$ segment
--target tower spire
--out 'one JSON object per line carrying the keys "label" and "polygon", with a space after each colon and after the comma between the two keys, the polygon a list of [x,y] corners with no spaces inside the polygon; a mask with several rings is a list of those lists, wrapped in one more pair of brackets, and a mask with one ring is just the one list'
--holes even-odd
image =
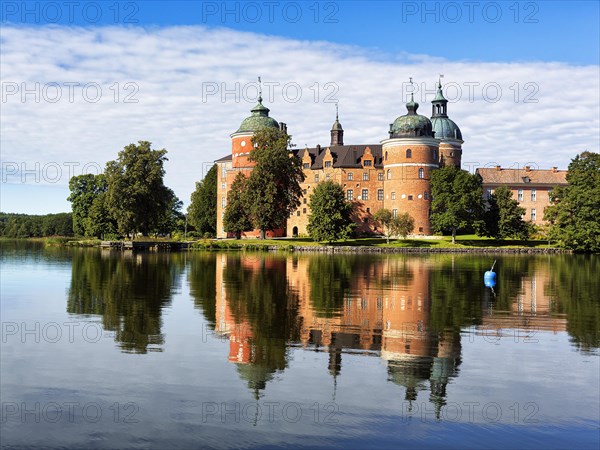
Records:
{"label": "tower spire", "polygon": [[342,126],[339,120],[339,111],[338,104],[336,101],[335,105],[336,109],[336,118],[330,132],[331,138],[330,146],[343,146],[343,137],[344,131]]}
{"label": "tower spire", "polygon": [[263,98],[262,97],[262,83],[261,78],[259,75],[258,78],[259,90],[258,103],[262,103]]}

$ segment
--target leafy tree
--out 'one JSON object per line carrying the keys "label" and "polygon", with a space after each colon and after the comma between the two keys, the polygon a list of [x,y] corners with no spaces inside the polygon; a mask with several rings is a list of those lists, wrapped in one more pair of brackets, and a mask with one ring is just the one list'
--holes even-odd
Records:
{"label": "leafy tree", "polygon": [[195,191],[191,195],[191,203],[188,209],[188,222],[201,234],[207,233],[216,234],[216,218],[217,196],[217,165],[214,164],[201,182],[197,182]]}
{"label": "leafy tree", "polygon": [[107,184],[105,176],[101,174],[96,175],[92,174],[85,174],[72,177],[69,181],[69,188],[71,193],[67,199],[72,203],[73,223],[73,230],[75,235],[84,236],[93,236],[94,234],[89,229],[89,223],[87,223],[91,208],[96,198],[107,190]]}
{"label": "leafy tree", "polygon": [[391,233],[391,225],[394,219],[392,211],[388,209],[382,208],[376,212],[373,216],[373,220],[379,223],[383,230],[388,244],[389,244]]}
{"label": "leafy tree", "polygon": [[314,190],[310,197],[310,212],[307,230],[312,239],[316,241],[324,241],[331,242],[342,239],[347,239],[353,232],[355,225],[351,218],[353,208],[351,203],[346,201],[344,192],[342,186],[337,183],[331,181],[327,181],[318,184]]}
{"label": "leafy tree", "polygon": [[488,208],[484,214],[485,227],[481,234],[491,237],[502,239],[509,238],[514,238],[527,239],[532,229],[530,225],[522,219],[526,209],[519,206],[519,202],[512,198],[512,192],[506,187],[503,186],[496,189],[488,201]]}
{"label": "leafy tree", "polygon": [[107,235],[113,235],[117,233],[117,224],[114,218],[110,214],[107,204],[107,192],[101,192],[94,200],[92,204],[87,217],[84,222],[87,236],[94,236],[99,238],[103,238]]}
{"label": "leafy tree", "polygon": [[119,154],[117,160],[108,162],[105,171],[107,182],[107,204],[110,214],[115,218],[120,232],[126,234],[141,232],[145,236],[156,229],[173,202],[173,192],[165,186],[163,180],[165,172],[164,163],[167,159],[165,149],[157,150],[152,150],[150,141],[139,141],[138,145],[132,144],[125,147]]}
{"label": "leafy tree", "polygon": [[555,188],[551,194],[551,204],[545,211],[545,219],[550,222],[550,237],[558,241],[560,245],[579,251],[600,252],[600,220],[598,216],[600,209],[600,153],[584,152],[572,160],[569,166],[567,177],[568,186]]}
{"label": "leafy tree", "polygon": [[405,212],[396,217],[392,222],[392,226],[391,231],[393,235],[398,236],[398,235],[405,239],[414,229],[414,220],[409,213]]}
{"label": "leafy tree", "polygon": [[387,240],[387,243],[389,243],[390,236],[401,236],[404,238],[414,230],[414,220],[408,213],[404,213],[396,217],[395,218],[390,210],[384,208],[377,211],[373,217],[375,221],[379,222],[384,230],[384,234]]}
{"label": "leafy tree", "polygon": [[233,182],[228,193],[226,206],[223,219],[225,231],[235,233],[236,238],[240,240],[242,232],[247,231],[252,229],[252,224],[248,215],[247,208],[245,201],[247,179],[243,173],[239,172]]}
{"label": "leafy tree", "polygon": [[484,209],[483,204],[481,178],[478,174],[471,174],[454,166],[446,166],[431,173],[432,203],[431,224],[436,232],[451,232],[454,244],[457,231],[472,228],[481,228]]}
{"label": "leafy tree", "polygon": [[291,137],[284,131],[273,128],[265,128],[256,132],[252,139],[254,147],[249,156],[250,160],[256,163],[248,179],[246,201],[251,219],[255,227],[260,230],[260,236],[263,240],[267,230],[274,230],[280,228],[284,228],[288,217],[301,203],[302,190],[300,184],[304,179],[300,158],[289,153]]}
{"label": "leafy tree", "polygon": [[175,232],[183,232],[185,227],[185,217],[181,211],[183,203],[170,188],[166,188],[170,191],[170,196],[169,207],[164,212],[155,230],[156,233],[166,235]]}

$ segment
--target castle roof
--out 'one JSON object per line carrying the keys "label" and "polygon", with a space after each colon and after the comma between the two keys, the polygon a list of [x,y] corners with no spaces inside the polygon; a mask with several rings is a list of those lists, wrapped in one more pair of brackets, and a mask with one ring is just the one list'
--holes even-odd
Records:
{"label": "castle roof", "polygon": [[549,170],[537,170],[526,167],[519,169],[505,169],[497,166],[493,168],[479,168],[475,171],[482,177],[483,184],[492,185],[545,185],[554,186],[567,184],[566,177],[568,171],[564,170],[558,170],[554,168]]}
{"label": "castle roof", "polygon": [[371,144],[369,145],[355,145],[329,146],[299,149],[294,149],[292,152],[302,158],[307,150],[310,155],[312,162],[311,169],[323,169],[323,159],[329,147],[332,157],[333,155],[333,168],[362,168],[361,158],[364,154],[367,148],[369,148],[374,158],[374,167],[382,167],[382,146],[379,144]]}

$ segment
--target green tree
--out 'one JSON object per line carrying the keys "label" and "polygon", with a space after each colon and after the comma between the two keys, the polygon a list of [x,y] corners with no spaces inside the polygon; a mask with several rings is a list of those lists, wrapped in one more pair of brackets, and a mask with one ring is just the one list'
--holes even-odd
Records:
{"label": "green tree", "polygon": [[382,208],[376,212],[373,216],[373,220],[379,223],[382,228],[388,244],[389,244],[391,233],[391,226],[394,219],[392,212],[388,209]]}
{"label": "green tree", "polygon": [[395,218],[390,210],[384,208],[377,211],[373,217],[382,227],[388,244],[391,236],[401,236],[404,238],[414,230],[414,220],[409,213],[404,213],[396,217]]}
{"label": "green tree", "polygon": [[74,176],[69,181],[69,188],[71,192],[67,200],[72,203],[73,225],[73,232],[79,236],[94,236],[89,229],[88,217],[93,204],[97,197],[107,191],[107,184],[105,176],[101,174],[96,175],[92,174],[82,174],[84,175]]}
{"label": "green tree", "polygon": [[317,185],[310,197],[310,207],[311,211],[309,218],[307,229],[309,234],[313,240],[331,242],[342,239],[346,239],[351,236],[355,226],[351,218],[353,208],[352,204],[346,201],[344,192],[342,186],[337,183],[330,181],[325,181]]}
{"label": "green tree", "polygon": [[110,213],[107,204],[107,192],[102,192],[94,199],[85,222],[86,235],[101,238],[103,238],[107,235],[113,235],[117,233],[117,223]]}
{"label": "green tree", "polygon": [[500,239],[513,238],[528,239],[532,227],[522,219],[526,209],[519,206],[518,201],[512,198],[512,194],[511,190],[503,186],[496,189],[488,201],[488,208],[484,214],[485,227],[480,234]]}
{"label": "green tree", "polygon": [[252,229],[252,224],[248,215],[245,200],[245,196],[247,180],[243,173],[239,172],[233,182],[228,193],[226,206],[223,219],[225,232],[235,233],[236,238],[240,240],[242,232],[247,231]]}
{"label": "green tree", "polygon": [[478,174],[471,174],[454,166],[446,166],[431,173],[432,203],[431,224],[436,232],[451,232],[454,244],[457,231],[473,228],[477,229],[481,227],[484,209],[483,204],[481,178]]}
{"label": "green tree", "polygon": [[600,153],[584,152],[572,160],[569,166],[567,177],[567,186],[555,188],[551,194],[551,204],[545,211],[545,219],[550,222],[550,237],[563,246],[577,251],[600,252],[600,220],[598,216],[600,209]]}
{"label": "green tree", "polygon": [[197,182],[195,191],[191,195],[191,203],[188,208],[188,222],[201,234],[209,233],[214,235],[216,231],[217,185],[217,164],[214,164],[201,182]]}
{"label": "green tree", "polygon": [[107,203],[110,214],[115,218],[120,232],[127,235],[139,232],[146,236],[157,228],[166,213],[172,205],[174,193],[165,186],[163,179],[165,174],[164,165],[166,160],[166,149],[152,150],[150,141],[139,141],[138,145],[134,144],[127,145],[119,154],[117,160],[108,162],[105,171],[107,182]]}
{"label": "green tree", "polygon": [[392,226],[391,231],[394,236],[400,236],[405,239],[414,229],[414,220],[409,213],[405,212],[396,217],[392,222]]}
{"label": "green tree", "polygon": [[301,203],[302,190],[300,184],[304,179],[300,159],[289,151],[291,137],[284,131],[273,128],[265,128],[256,132],[252,139],[253,148],[248,159],[256,163],[247,181],[246,202],[253,225],[260,230],[260,236],[263,240],[267,230],[273,230],[285,227],[289,216]]}

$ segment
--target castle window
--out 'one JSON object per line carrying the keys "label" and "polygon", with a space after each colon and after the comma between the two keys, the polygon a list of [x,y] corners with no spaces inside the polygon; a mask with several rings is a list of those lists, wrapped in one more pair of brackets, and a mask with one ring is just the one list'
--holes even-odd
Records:
{"label": "castle window", "polygon": [[385,155],[385,159],[387,162],[388,158],[388,153],[386,150]]}
{"label": "castle window", "polygon": [[411,201],[413,200],[413,195],[408,195],[408,200]]}
{"label": "castle window", "polygon": [[378,175],[378,181],[382,181],[384,180],[384,176],[383,172],[379,172]]}
{"label": "castle window", "polygon": [[306,204],[307,203],[307,199],[305,198],[303,198],[303,204]]}
{"label": "castle window", "polygon": [[391,192],[391,199],[394,200],[396,199],[396,194],[395,192]]}
{"label": "castle window", "polygon": [[316,181],[314,182],[319,182],[319,174],[315,174],[314,180]]}
{"label": "castle window", "polygon": [[537,193],[536,189],[532,189],[531,192],[531,201],[535,202],[536,201]]}
{"label": "castle window", "polygon": [[422,232],[424,231],[423,228],[424,227],[419,227],[419,232],[423,233]]}
{"label": "castle window", "polygon": [[428,200],[429,198],[429,194],[428,192],[424,192],[424,199]]}
{"label": "castle window", "polygon": [[436,160],[438,159],[438,152],[437,150],[433,150],[433,159]]}
{"label": "castle window", "polygon": [[303,189],[303,195],[306,195],[307,194],[307,190],[305,189]]}
{"label": "castle window", "polygon": [[391,169],[388,169],[387,172],[387,179],[390,180],[391,178]]}
{"label": "castle window", "polygon": [[518,189],[518,201],[523,201],[523,189]]}
{"label": "castle window", "polygon": [[392,212],[394,218],[398,217],[398,209],[393,209]]}
{"label": "castle window", "polygon": [[384,198],[384,193],[383,189],[378,189],[377,198],[377,200],[382,201]]}
{"label": "castle window", "polygon": [[366,212],[369,213],[370,213],[370,208],[366,208]]}
{"label": "castle window", "polygon": [[349,181],[353,180],[353,174],[351,171],[349,174],[348,172],[347,178]]}
{"label": "castle window", "polygon": [[412,151],[411,149],[407,149],[406,152],[406,156],[407,160],[408,158],[412,158]]}
{"label": "castle window", "polygon": [[306,214],[307,209],[305,208],[303,208],[303,212],[302,210],[303,214]]}
{"label": "castle window", "polygon": [[368,200],[368,189],[363,189],[362,192],[362,200],[364,201]]}
{"label": "castle window", "polygon": [[424,170],[423,168],[419,168],[418,173],[418,178],[420,179],[424,179]]}
{"label": "castle window", "polygon": [[303,169],[309,169],[310,165],[309,163],[303,163]]}
{"label": "castle window", "polygon": [[330,174],[326,174],[326,181],[329,181],[330,179]]}
{"label": "castle window", "polygon": [[531,209],[531,221],[535,222],[536,220],[537,215],[536,214],[536,209],[534,208],[535,209]]}
{"label": "castle window", "polygon": [[221,189],[226,189],[226,184],[224,181],[221,185]]}
{"label": "castle window", "polygon": [[369,173],[367,172],[363,172],[363,181],[368,181],[369,179]]}
{"label": "castle window", "polygon": [[362,163],[364,163],[364,166],[370,166],[372,165],[372,161],[370,160],[366,160]]}
{"label": "castle window", "polygon": [[300,214],[300,210],[297,211],[297,216],[299,217],[301,213]]}
{"label": "castle window", "polygon": [[353,191],[354,190],[351,189],[347,190],[347,201],[353,201]]}
{"label": "castle window", "polygon": [[222,197],[222,203],[221,201],[222,208],[225,208],[226,206],[226,198],[224,197]]}
{"label": "castle window", "polygon": [[225,164],[222,164],[221,167],[221,174],[222,178],[225,178],[226,177],[226,173],[227,169]]}
{"label": "castle window", "polygon": [[492,188],[487,188],[487,198],[488,200],[491,199],[492,194],[493,192]]}
{"label": "castle window", "polygon": [[326,161],[325,163],[325,167],[328,168],[332,167],[331,166],[331,161]]}

